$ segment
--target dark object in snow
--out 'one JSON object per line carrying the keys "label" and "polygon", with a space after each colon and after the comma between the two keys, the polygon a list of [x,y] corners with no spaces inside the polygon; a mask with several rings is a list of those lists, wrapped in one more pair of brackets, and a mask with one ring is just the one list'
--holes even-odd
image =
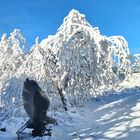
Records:
{"label": "dark object in snow", "polygon": [[50,104],[50,102],[48,98],[44,93],[39,86],[36,81],[32,80],[29,80],[28,77],[24,83],[23,90],[23,95],[22,93],[23,99],[23,103],[25,110],[27,113],[30,119],[26,122],[26,124],[17,131],[17,134],[21,133],[25,128],[29,128],[33,129],[32,134],[33,137],[40,136],[41,136],[45,135],[45,131],[48,131],[48,135],[52,135],[51,134],[50,130],[46,129],[45,125],[52,124],[57,124],[57,121],[54,119],[47,116],[46,114]]}
{"label": "dark object in snow", "polygon": [[[24,132],[20,132],[18,135],[18,140],[28,140],[32,138],[32,137],[31,133]],[[46,130],[49,132],[47,133],[45,133],[44,136],[47,136],[45,135],[50,136],[51,136],[51,129]],[[39,140],[40,140],[40,139],[39,138]]]}
{"label": "dark object in snow", "polygon": [[58,92],[60,96],[62,103],[63,103],[63,107],[65,110],[66,112],[68,110],[66,102],[67,101],[64,96],[62,90],[62,88],[57,87]]}
{"label": "dark object in snow", "polygon": [[0,131],[5,132],[6,132],[6,128],[0,128]]}

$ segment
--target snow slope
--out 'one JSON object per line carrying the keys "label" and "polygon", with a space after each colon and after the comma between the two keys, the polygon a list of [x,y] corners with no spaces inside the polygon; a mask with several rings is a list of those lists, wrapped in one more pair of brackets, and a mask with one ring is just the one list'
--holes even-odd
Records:
{"label": "snow slope", "polygon": [[[57,111],[53,112],[48,112],[55,117],[58,121],[58,126],[53,126],[52,137],[46,136],[41,139],[46,140],[101,140],[139,140],[140,136],[140,85],[139,81],[140,79],[140,75],[136,74],[138,75],[133,75],[133,77],[129,80],[131,81],[125,81],[122,85],[121,91],[115,93],[113,92],[110,93],[101,98],[94,100],[92,100],[84,105],[80,108],[78,109],[74,109],[68,112],[65,112],[62,110]],[[0,139],[3,140],[15,140],[16,138],[15,132],[22,124],[26,120],[22,120],[18,119],[14,121],[20,121],[17,125],[12,122],[8,124],[4,124],[7,126],[7,132],[0,132]]]}

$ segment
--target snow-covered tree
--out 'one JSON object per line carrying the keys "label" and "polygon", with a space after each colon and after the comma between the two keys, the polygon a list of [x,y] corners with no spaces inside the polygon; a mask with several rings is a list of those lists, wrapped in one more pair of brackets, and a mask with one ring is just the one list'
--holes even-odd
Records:
{"label": "snow-covered tree", "polygon": [[127,41],[123,38],[125,37],[119,36],[111,36],[113,37],[109,37],[109,41],[110,40],[112,44],[113,56],[112,55],[113,59],[113,70],[116,70],[114,69],[115,67],[117,71],[116,71],[118,76],[119,76],[120,79],[130,78],[129,77],[131,73],[131,67],[130,58],[130,54]]}
{"label": "snow-covered tree", "polygon": [[[53,75],[54,77],[52,69],[54,69],[55,68],[53,60],[52,58],[50,62],[50,58],[51,56],[46,53],[38,44],[35,44],[32,48],[28,55],[27,54],[26,59],[18,69],[14,75],[12,77],[6,84],[6,85],[3,89],[2,100],[8,113],[9,114],[14,116],[13,112],[9,111],[15,108],[20,110],[22,107],[22,92],[23,84],[25,80],[28,77],[30,79],[36,80],[45,93],[49,96],[50,100],[53,101],[51,108],[55,105],[55,107],[58,101],[60,106],[61,103],[59,102],[61,102],[60,97],[55,93],[58,92],[54,82],[52,79]],[[22,113],[19,114],[19,115],[20,116]],[[12,114],[9,113],[11,112]],[[10,103],[10,107],[9,105]]]}
{"label": "snow-covered tree", "polygon": [[[126,57],[129,55],[129,51],[128,46],[126,40],[122,37],[110,37],[102,36],[98,28],[94,28],[85,20],[85,16],[81,14],[76,10],[72,10],[69,14],[64,20],[64,22],[58,30],[55,36],[51,36],[45,41],[41,42],[42,49],[45,45],[47,49],[51,49],[55,54],[57,58],[57,75],[60,82],[62,78],[67,72],[65,82],[64,82],[67,86],[63,89],[66,94],[68,100],[69,99],[72,104],[82,104],[84,100],[87,100],[94,96],[101,95],[107,88],[114,87],[115,83],[117,85],[119,80],[128,76],[130,72],[130,68],[129,61]],[[115,73],[114,69],[114,63],[116,68],[117,68]],[[118,58],[118,60],[115,59]]]}
{"label": "snow-covered tree", "polygon": [[[12,70],[11,76],[7,78],[6,84],[1,84],[2,90],[2,101],[8,113],[13,108],[19,109],[22,105],[22,91],[23,83],[26,77],[36,80],[39,84],[42,89],[49,95],[51,101],[51,108],[59,108],[63,105],[66,111],[70,105],[82,105],[86,101],[94,97],[100,96],[104,94],[106,90],[114,88],[117,84],[126,78],[128,78],[131,71],[130,63],[129,59],[129,50],[128,45],[126,41],[123,37],[119,36],[107,37],[102,35],[97,27],[92,27],[86,20],[84,15],[73,9],[65,19],[63,23],[56,34],[47,38],[40,43],[38,42],[38,38],[36,39],[36,43],[25,57],[21,50],[24,45],[20,45],[25,41],[21,36],[19,31],[14,31],[8,39],[5,34],[2,38],[1,44],[11,44],[9,45],[4,45],[8,47],[0,47],[3,50],[10,50],[7,56],[11,55],[8,59],[5,56],[2,66],[9,63],[15,66],[15,71]],[[16,60],[18,60],[19,65],[18,66]],[[6,73],[9,69],[6,71],[1,73]],[[24,57],[27,59],[23,59]]]}
{"label": "snow-covered tree", "polygon": [[130,58],[132,70],[133,73],[140,73],[140,54],[132,54],[134,55],[130,55]]}
{"label": "snow-covered tree", "polygon": [[21,48],[23,47],[25,43],[25,39],[24,39],[20,30],[16,29],[15,29],[13,33],[10,34],[10,37],[7,37],[7,36],[5,33],[2,37],[0,43],[0,74],[0,93],[1,93],[4,87],[6,82],[10,79],[20,66],[23,63],[24,59],[24,54]]}

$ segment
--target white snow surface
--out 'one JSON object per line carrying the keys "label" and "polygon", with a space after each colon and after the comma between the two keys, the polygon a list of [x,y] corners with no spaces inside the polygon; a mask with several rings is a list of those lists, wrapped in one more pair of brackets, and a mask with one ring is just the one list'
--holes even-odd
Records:
{"label": "white snow surface", "polygon": [[[134,74],[129,81],[124,81],[121,85],[121,89],[118,89],[118,92],[112,92],[108,94],[101,98],[97,98],[88,102],[81,107],[77,108],[72,108],[67,112],[62,110],[58,110],[54,112],[49,112],[49,114],[58,120],[58,126],[52,126],[52,136],[47,136],[34,138],[30,138],[25,136],[25,140],[31,139],[42,140],[139,140],[140,136],[140,81],[140,74]],[[23,119],[24,118],[17,117],[14,122],[7,121],[0,126],[6,127],[7,131],[5,132],[0,132],[0,140],[16,140],[17,138],[15,133],[25,122],[27,118]],[[28,130],[25,132],[29,133],[32,132]]]}

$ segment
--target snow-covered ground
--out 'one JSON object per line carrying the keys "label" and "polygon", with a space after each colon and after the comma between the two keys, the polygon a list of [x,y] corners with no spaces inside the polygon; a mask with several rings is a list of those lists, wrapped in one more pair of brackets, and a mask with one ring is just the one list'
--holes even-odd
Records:
{"label": "snow-covered ground", "polygon": [[[140,81],[140,76],[137,74],[133,75],[130,81],[126,81],[122,83],[123,88],[121,91],[117,92],[112,92],[101,98],[100,99],[92,100],[81,107],[77,109],[74,109],[68,112],[60,111],[51,112],[50,115],[53,115],[58,121],[58,126],[53,126],[52,135],[53,136],[45,136],[42,138],[37,138],[35,139],[52,140],[139,140],[140,138]],[[0,132],[0,140],[13,140],[17,139],[16,133],[17,129],[22,125],[22,123],[26,121],[19,118],[18,117],[15,121],[4,125],[8,128],[6,132]],[[28,139],[30,138],[26,138],[24,139]]]}

